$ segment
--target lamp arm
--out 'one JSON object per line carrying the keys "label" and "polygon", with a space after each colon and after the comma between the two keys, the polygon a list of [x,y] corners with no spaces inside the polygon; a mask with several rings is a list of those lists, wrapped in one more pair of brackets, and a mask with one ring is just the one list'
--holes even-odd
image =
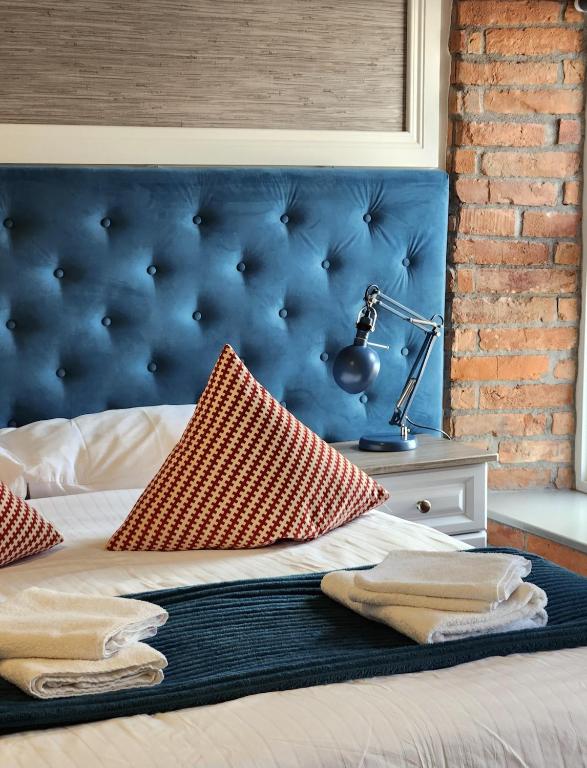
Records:
{"label": "lamp arm", "polygon": [[395,406],[393,414],[389,422],[392,425],[400,426],[403,432],[406,427],[405,423],[408,410],[416,393],[418,387],[425,369],[427,365],[435,342],[440,335],[440,328],[436,328],[427,332],[426,337],[421,347],[409,373],[405,384],[399,396]]}
{"label": "lamp arm", "polygon": [[409,373],[406,381],[397,401],[389,423],[400,427],[403,436],[407,436],[408,429],[406,425],[407,413],[415,395],[425,369],[428,363],[434,344],[441,334],[444,322],[442,317],[438,316],[428,319],[381,292],[377,285],[369,285],[365,293],[365,301],[368,319],[373,319],[371,330],[375,328],[376,313],[375,306],[377,305],[418,328],[425,333],[425,338]]}
{"label": "lamp arm", "polygon": [[443,324],[442,319],[440,322],[434,319],[428,319],[397,301],[381,292],[377,285],[371,285],[366,289],[365,296],[365,302],[367,306],[379,305],[383,308],[404,320],[426,331],[432,328],[440,328]]}
{"label": "lamp arm", "polygon": [[397,316],[424,331],[427,331],[431,328],[438,327],[438,323],[434,320],[430,320],[416,316],[407,316],[393,307],[388,305],[383,301],[377,301],[378,305]]}

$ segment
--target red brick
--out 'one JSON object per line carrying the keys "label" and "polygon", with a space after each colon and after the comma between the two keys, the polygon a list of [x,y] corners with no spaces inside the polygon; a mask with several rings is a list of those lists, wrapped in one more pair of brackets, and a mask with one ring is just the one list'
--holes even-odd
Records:
{"label": "red brick", "polygon": [[[502,323],[531,322],[549,323],[554,321],[556,317],[556,299],[539,297],[524,298],[518,297],[508,297],[490,298],[486,297],[474,298],[466,298],[456,297],[453,302],[453,322],[460,323]],[[563,300],[559,298],[559,304]]]}
{"label": "red brick", "polygon": [[456,293],[456,272],[455,267],[449,266],[447,270],[446,277],[446,293]]}
{"label": "red brick", "polygon": [[[453,118],[454,116],[450,107],[450,95],[449,98],[449,115],[447,121],[446,143],[447,147],[447,158],[450,158],[450,153],[454,144],[454,129],[455,121]],[[451,160],[447,159],[447,168],[450,168],[450,161]]]}
{"label": "red brick", "polygon": [[526,265],[539,264],[544,264],[548,262],[548,247],[544,244],[519,241],[505,241],[456,239],[453,257],[455,263],[494,264]]}
{"label": "red brick", "polygon": [[576,361],[573,359],[566,359],[558,362],[555,366],[553,374],[556,379],[569,380],[574,380],[576,377]]}
{"label": "red brick", "polygon": [[467,32],[459,30],[454,30],[450,32],[449,43],[449,49],[451,53],[463,53],[467,52]]}
{"label": "red brick", "polygon": [[578,300],[575,298],[560,298],[558,301],[558,316],[561,321],[568,322],[578,321],[579,316],[579,309]]}
{"label": "red brick", "polygon": [[[511,547],[525,550],[525,532],[516,528],[504,525],[493,520],[489,519],[487,523],[488,545],[498,547]],[[490,471],[490,482],[491,480],[491,469]]]}
{"label": "red brick", "polygon": [[453,156],[453,171],[456,173],[475,173],[476,153],[477,152],[470,150],[455,149]]}
{"label": "red brick", "polygon": [[494,380],[498,378],[497,371],[497,357],[471,357],[469,358],[453,358],[451,362],[451,379],[458,381],[467,381]]}
{"label": "red brick", "polygon": [[474,274],[472,270],[466,269],[458,269],[456,276],[456,287],[457,291],[463,293],[472,292],[474,289]]}
{"label": "red brick", "polygon": [[477,407],[477,391],[474,387],[453,385],[450,390],[450,403],[452,410],[469,410]]}
{"label": "red brick", "polygon": [[455,415],[452,420],[452,432],[455,437],[483,435],[492,435],[498,437],[505,435],[539,435],[544,434],[546,427],[546,414],[540,414],[479,413],[475,414]]}
{"label": "red brick", "polygon": [[[491,489],[500,490],[513,490],[534,487],[548,487],[551,482],[551,471],[547,469],[535,469],[515,467],[490,468],[488,475],[488,484]],[[525,545],[498,542],[510,540],[501,538],[491,534],[492,528],[497,525],[494,521],[488,520],[489,543],[493,546],[513,546],[525,549]],[[521,531],[512,528],[511,530],[523,535]]]}
{"label": "red brick", "polygon": [[572,447],[570,441],[566,440],[524,440],[516,441],[502,440],[499,445],[499,456],[502,464],[546,461],[553,462],[569,462],[572,458]]}
{"label": "red brick", "polygon": [[514,386],[500,385],[484,386],[480,388],[480,407],[484,409],[499,410],[509,410],[513,408],[536,408],[540,407],[549,408],[556,406],[572,405],[575,388],[570,384],[558,384],[554,385],[542,384],[519,384]]}
{"label": "red brick", "polygon": [[[451,87],[449,91],[449,96],[448,107],[449,115],[458,115],[462,114],[463,110],[463,92]],[[449,144],[452,144],[452,137],[449,132],[450,141],[449,139]]]}
{"label": "red brick", "polygon": [[449,269],[447,277],[447,291],[453,293],[467,293],[473,291],[473,274],[472,270],[466,269]]}
{"label": "red brick", "polygon": [[554,412],[552,418],[552,435],[573,435],[575,431],[575,417],[573,412]]}
{"label": "red brick", "polygon": [[574,4],[574,0],[568,0],[564,15],[565,22],[572,23],[577,23],[584,24],[584,15],[580,12],[575,9]]}
{"label": "red brick", "polygon": [[456,151],[455,148],[449,145],[446,149],[446,168],[449,173],[453,171],[454,161],[454,156]]}
{"label": "red brick", "polygon": [[577,329],[572,327],[560,327],[558,328],[499,328],[483,329],[479,330],[480,348],[485,351],[492,351],[503,350],[507,351],[550,350],[566,350],[575,349],[577,342]]}
{"label": "red brick", "polygon": [[482,172],[489,176],[496,176],[545,177],[562,178],[575,175],[581,166],[581,158],[578,152],[562,152],[544,151],[542,152],[525,153],[505,152],[485,153],[482,163]]}
{"label": "red brick", "polygon": [[550,357],[543,355],[514,355],[510,356],[498,357],[498,379],[505,381],[510,380],[522,381],[527,380],[535,380],[541,378],[549,371],[550,365]]}
{"label": "red brick", "polygon": [[577,284],[577,275],[573,270],[561,269],[482,269],[477,273],[476,284],[477,290],[482,292],[507,293],[523,293],[528,292],[539,293],[569,293],[576,290]]}
{"label": "red brick", "polygon": [[558,196],[558,190],[556,185],[550,182],[514,181],[491,180],[489,195],[490,202],[503,204],[532,205],[546,206],[555,204]]}
{"label": "red brick", "polygon": [[532,292],[555,293],[568,293],[576,290],[577,277],[575,272],[571,270],[551,269],[484,269],[478,271],[476,278],[476,290],[480,292],[515,293]]}
{"label": "red brick", "polygon": [[484,49],[484,33],[481,31],[470,31],[467,46],[467,53],[476,54],[482,53]]}
{"label": "red brick", "polygon": [[462,233],[469,234],[510,235],[514,235],[516,222],[515,211],[483,207],[485,208],[462,208],[460,218],[459,229]]}
{"label": "red brick", "polygon": [[478,54],[483,51],[484,43],[484,36],[483,32],[479,31],[453,30],[450,35],[449,48],[451,53],[463,53]]}
{"label": "red brick", "polygon": [[457,195],[461,202],[470,203],[487,203],[489,194],[488,187],[489,183],[487,179],[480,179],[458,178],[455,183],[455,190]]}
{"label": "red brick", "polygon": [[587,576],[587,554],[539,536],[528,533],[526,539],[526,547],[528,551],[542,556],[570,570],[585,576]]}
{"label": "red brick", "polygon": [[462,0],[457,6],[457,25],[462,26],[490,26],[495,25],[502,26],[528,24],[539,24],[554,23],[558,21],[560,9],[560,2],[553,0],[502,0],[490,2],[489,0]]}
{"label": "red brick", "polygon": [[470,329],[456,328],[452,335],[452,350],[456,353],[469,352],[477,349],[478,333],[475,329]]}
{"label": "red brick", "polygon": [[582,90],[559,90],[527,91],[507,89],[508,90],[488,90],[484,96],[484,108],[486,112],[493,112],[507,114],[565,114],[569,113],[578,114],[583,110],[583,95]]}
{"label": "red brick", "polygon": [[569,489],[574,487],[574,469],[570,466],[565,467],[558,467],[555,483],[556,488],[561,489]]}
{"label": "red brick", "polygon": [[454,81],[458,83],[471,85],[540,84],[556,83],[558,78],[558,64],[537,62],[525,63],[517,63],[500,61],[479,63],[461,60],[456,62]]}
{"label": "red brick", "polygon": [[574,182],[565,182],[563,192],[563,203],[566,205],[579,205],[581,201],[581,183],[572,181]]}
{"label": "red brick", "polygon": [[[562,53],[579,53],[582,49],[582,31],[568,28],[549,28],[539,29],[526,28],[522,29],[491,29],[486,31],[486,53],[517,56],[526,55],[540,55]],[[476,3],[477,7],[484,3]],[[496,3],[498,7],[502,3]]]}
{"label": "red brick", "polygon": [[546,140],[546,128],[545,124],[523,123],[473,122],[459,122],[456,127],[456,143],[464,145],[495,146],[542,146]]}
{"label": "red brick", "polygon": [[524,236],[547,237],[576,237],[579,231],[580,217],[579,213],[538,212],[526,211],[523,216],[523,226],[522,233]]}
{"label": "red brick", "polygon": [[558,144],[580,144],[582,137],[581,123],[577,120],[571,119],[561,119],[559,123]]}
{"label": "red brick", "polygon": [[584,82],[585,68],[583,59],[575,59],[573,60],[566,60],[563,62],[564,76],[564,80],[565,84],[579,84]]}
{"label": "red brick", "polygon": [[453,358],[451,365],[451,379],[464,381],[499,380],[533,380],[541,378],[550,368],[550,358],[543,355],[523,355],[498,357],[493,356],[458,358]]}
{"label": "red brick", "polygon": [[465,92],[463,103],[464,112],[467,113],[480,114],[483,110],[483,91],[479,89],[472,89]]}
{"label": "red brick", "polygon": [[581,246],[576,243],[557,243],[555,250],[554,259],[555,263],[566,265],[578,265],[581,260]]}

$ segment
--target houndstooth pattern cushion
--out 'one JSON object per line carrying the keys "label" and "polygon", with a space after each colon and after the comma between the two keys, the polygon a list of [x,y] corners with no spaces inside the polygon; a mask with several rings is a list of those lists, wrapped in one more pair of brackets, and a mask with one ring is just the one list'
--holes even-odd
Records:
{"label": "houndstooth pattern cushion", "polygon": [[0,566],[6,565],[27,556],[39,553],[51,548],[63,541],[61,534],[31,506],[11,492],[6,485],[0,482]]}
{"label": "houndstooth pattern cushion", "polygon": [[106,547],[111,550],[169,550],[250,548],[268,545],[282,539],[301,540],[313,539],[377,506],[388,498],[388,492],[291,415],[257,382],[230,346],[225,346],[182,437]]}

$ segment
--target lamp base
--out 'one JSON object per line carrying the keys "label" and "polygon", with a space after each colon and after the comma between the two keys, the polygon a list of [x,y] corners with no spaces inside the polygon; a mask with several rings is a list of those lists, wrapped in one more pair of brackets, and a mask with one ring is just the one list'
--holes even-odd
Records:
{"label": "lamp base", "polygon": [[404,439],[401,435],[385,433],[369,434],[361,437],[358,444],[359,450],[366,451],[394,452],[414,450],[417,446],[417,438],[411,435]]}

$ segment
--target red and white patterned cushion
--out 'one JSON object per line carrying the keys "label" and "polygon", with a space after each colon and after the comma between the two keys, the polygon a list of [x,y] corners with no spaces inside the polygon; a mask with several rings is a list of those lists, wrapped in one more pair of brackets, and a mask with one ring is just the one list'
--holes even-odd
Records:
{"label": "red and white patterned cushion", "polygon": [[61,534],[33,508],[23,500],[10,491],[6,485],[0,482],[0,566],[6,565],[27,556],[39,553],[51,548],[63,541]]}
{"label": "red and white patterned cushion", "polygon": [[125,521],[108,542],[109,550],[170,550],[251,548],[265,546],[282,539],[299,540],[313,539],[378,505],[388,498],[388,492],[285,410],[254,378],[230,346],[225,346],[182,437],[136,503]]}

